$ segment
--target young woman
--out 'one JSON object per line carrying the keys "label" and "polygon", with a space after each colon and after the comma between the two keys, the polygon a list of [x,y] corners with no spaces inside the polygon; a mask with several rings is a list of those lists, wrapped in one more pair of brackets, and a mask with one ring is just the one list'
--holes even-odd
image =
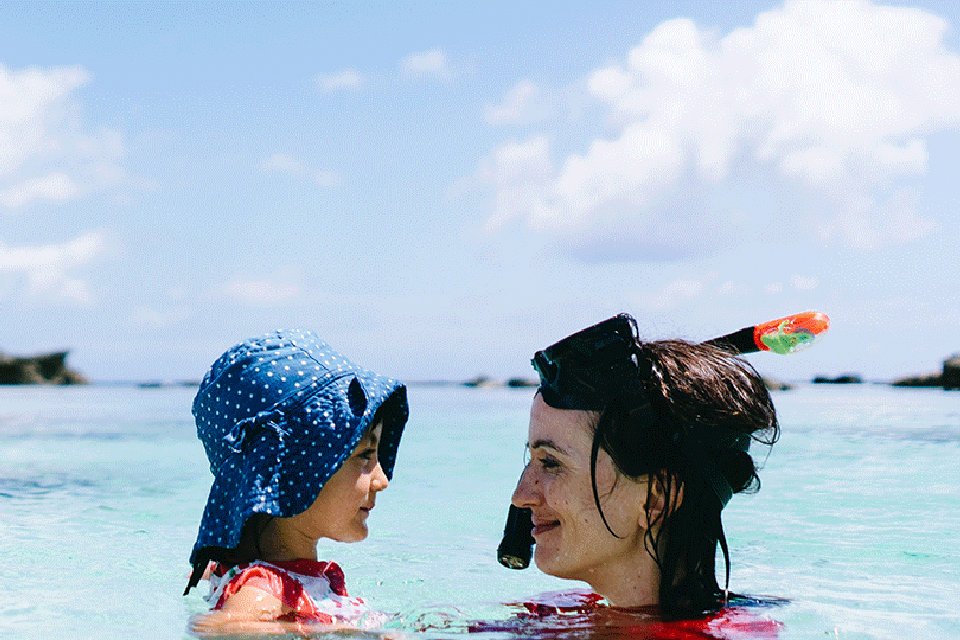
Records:
{"label": "young woman", "polygon": [[759,488],[756,465],[749,451],[752,440],[772,445],[780,434],[776,414],[764,383],[750,365],[721,348],[675,340],[650,342],[638,340],[634,318],[623,314],[573,335],[537,354],[533,362],[542,380],[531,410],[528,441],[530,458],[513,495],[512,504],[531,511],[536,565],[547,574],[586,582],[610,605],[620,608],[642,608],[670,619],[699,618],[722,611],[726,600],[726,578],[721,589],[714,572],[718,545],[730,567],[720,513],[733,494]]}
{"label": "young woman", "polygon": [[405,386],[358,367],[307,330],[274,332],[234,346],[217,360],[203,379],[192,407],[199,434],[215,477],[190,559],[194,570],[185,595],[205,572],[211,584],[207,599],[215,611],[193,620],[194,633],[303,631],[303,625],[364,627],[377,621],[362,599],[349,596],[341,569],[333,562],[318,560],[317,543],[322,537],[348,543],[363,540],[368,534],[367,520],[379,493],[387,487],[408,413]]}

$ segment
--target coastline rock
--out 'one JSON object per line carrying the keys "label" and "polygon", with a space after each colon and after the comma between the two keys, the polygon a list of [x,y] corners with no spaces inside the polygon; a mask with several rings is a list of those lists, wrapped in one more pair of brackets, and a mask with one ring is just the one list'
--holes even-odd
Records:
{"label": "coastline rock", "polygon": [[894,380],[890,385],[900,387],[926,387],[935,388],[944,386],[941,374],[928,374],[919,376],[910,376]]}
{"label": "coastline rock", "polygon": [[498,382],[487,376],[480,375],[473,379],[463,382],[462,385],[469,388],[492,388],[501,386]]}
{"label": "coastline rock", "polygon": [[955,354],[944,361],[942,373],[942,383],[945,390],[956,390],[960,389],[960,354]]}
{"label": "coastline rock", "polygon": [[7,385],[40,384],[52,384],[63,385],[86,384],[87,380],[79,373],[70,369],[66,365],[67,352],[57,352],[29,357],[9,357],[0,355],[0,384]]}
{"label": "coastline rock", "polygon": [[942,372],[938,374],[937,373],[918,376],[911,376],[898,379],[892,382],[892,386],[909,387],[941,387],[946,390],[960,390],[960,354],[956,354],[943,361]]}
{"label": "coastline rock", "polygon": [[780,391],[793,389],[794,385],[787,383],[772,378],[764,377],[762,379],[765,385],[768,390],[776,390]]}
{"label": "coastline rock", "polygon": [[857,374],[845,374],[833,377],[825,376],[817,376],[812,379],[812,384],[861,384],[863,381],[861,376]]}
{"label": "coastline rock", "polygon": [[507,387],[516,388],[535,388],[539,386],[539,380],[527,378],[521,378],[511,378],[507,380],[506,385]]}

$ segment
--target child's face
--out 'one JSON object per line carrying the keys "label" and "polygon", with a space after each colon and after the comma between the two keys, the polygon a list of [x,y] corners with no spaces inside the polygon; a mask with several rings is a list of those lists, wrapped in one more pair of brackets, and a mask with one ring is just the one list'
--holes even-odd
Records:
{"label": "child's face", "polygon": [[362,540],[368,536],[367,518],[374,506],[377,493],[388,487],[388,481],[379,462],[377,452],[382,426],[379,422],[370,429],[344,464],[326,483],[315,501],[307,510],[291,519],[296,521],[296,528],[318,539],[324,537],[343,542],[354,542]]}

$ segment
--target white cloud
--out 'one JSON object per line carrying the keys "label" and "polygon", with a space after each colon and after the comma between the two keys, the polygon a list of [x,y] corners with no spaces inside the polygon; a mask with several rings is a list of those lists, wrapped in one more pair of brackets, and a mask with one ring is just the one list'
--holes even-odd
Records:
{"label": "white cloud", "polygon": [[89,81],[89,75],[82,67],[34,68],[12,70],[0,64],[0,210],[17,210],[39,202],[63,202],[77,199],[117,184],[125,175],[119,164],[123,154],[123,145],[119,133],[106,129],[89,130],[84,125],[76,92]]}
{"label": "white cloud", "polygon": [[362,74],[354,69],[345,69],[338,72],[317,75],[315,81],[318,87],[323,91],[328,93],[340,90],[356,90],[363,84],[365,80]]}
{"label": "white cloud", "polygon": [[80,189],[74,180],[66,174],[57,172],[41,177],[29,179],[18,184],[0,190],[0,205],[11,209],[18,208],[34,201],[44,200],[51,201],[66,201],[75,198],[79,194]]}
{"label": "white cloud", "polygon": [[495,198],[494,211],[488,223],[488,228],[496,228],[513,217],[534,213],[541,204],[544,194],[536,190],[534,186],[543,184],[553,171],[550,155],[549,143],[546,137],[540,136],[526,140],[510,142],[500,147],[481,161],[478,176],[482,181],[497,184],[498,188]]}
{"label": "white cloud", "polygon": [[342,183],[342,176],[336,171],[312,168],[290,154],[278,153],[267,158],[260,163],[260,169],[267,173],[276,173],[289,175],[309,181],[322,188],[332,188],[338,186]]}
{"label": "white cloud", "polygon": [[224,286],[224,293],[229,297],[241,303],[256,306],[266,306],[289,301],[298,297],[302,294],[302,290],[296,278],[289,274],[281,274],[270,277],[256,278],[235,277]]}
{"label": "white cloud", "polygon": [[531,80],[524,79],[519,82],[508,91],[499,105],[486,105],[485,110],[485,119],[490,125],[523,124],[532,122],[542,118],[544,114],[544,109],[541,103],[541,96],[538,88]]}
{"label": "white cloud", "polygon": [[89,232],[63,243],[34,246],[10,247],[0,243],[0,273],[26,277],[30,294],[57,299],[64,299],[85,303],[92,301],[92,295],[86,282],[75,275],[74,271],[91,262],[103,252],[105,244],[102,234],[95,232]]}
{"label": "white cloud", "polygon": [[816,289],[819,285],[819,282],[817,278],[812,276],[796,275],[791,278],[791,283],[795,290],[808,291]]}
{"label": "white cloud", "polygon": [[[914,191],[929,162],[926,137],[935,132],[960,129],[960,56],[945,47],[946,22],[920,9],[876,6],[865,0],[790,0],[779,8],[758,15],[753,25],[719,35],[682,18],[661,23],[619,63],[595,70],[585,81],[586,91],[606,111],[609,134],[590,141],[564,157],[546,155],[540,162],[554,169],[521,185],[488,170],[489,159],[516,144],[511,142],[484,158],[475,177],[491,187],[496,197],[490,222],[501,225],[508,217],[519,217],[532,227],[577,240],[618,227],[621,234],[654,234],[662,246],[683,245],[685,230],[730,220],[714,197],[710,207],[699,206],[698,194],[728,194],[752,190],[770,193],[799,189],[820,204],[812,214],[799,203],[776,212],[763,212],[765,227],[796,226],[798,214],[810,217],[804,226],[818,230],[826,239],[861,248],[906,241],[931,231],[935,223],[910,208],[911,198],[886,196],[893,184]],[[505,217],[504,198],[516,203]],[[672,221],[670,235],[659,228]],[[906,238],[901,232],[906,226],[914,230]]]}
{"label": "white cloud", "polygon": [[451,69],[446,55],[440,48],[427,51],[413,53],[405,57],[401,60],[400,65],[404,72],[411,75],[423,77],[431,77],[441,79],[448,79],[451,75]]}
{"label": "white cloud", "polygon": [[262,161],[260,164],[260,169],[266,172],[283,173],[294,175],[301,175],[307,171],[303,163],[289,154],[277,153]]}
{"label": "white cloud", "polygon": [[726,280],[717,286],[714,293],[719,297],[728,299],[737,296],[742,296],[749,295],[750,289],[747,285],[731,280]]}
{"label": "white cloud", "polygon": [[673,309],[684,302],[695,299],[703,293],[705,286],[704,282],[692,279],[678,279],[665,285],[659,291],[643,296],[639,300],[639,305],[644,309],[650,311],[664,311]]}

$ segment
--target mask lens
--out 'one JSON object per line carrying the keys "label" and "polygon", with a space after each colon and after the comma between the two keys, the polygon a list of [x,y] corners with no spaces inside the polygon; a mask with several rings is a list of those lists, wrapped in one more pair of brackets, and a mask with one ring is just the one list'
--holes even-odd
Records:
{"label": "mask lens", "polygon": [[611,386],[616,389],[622,381],[611,379],[619,377],[628,378],[631,372],[636,372],[636,364],[633,358],[637,337],[635,321],[630,315],[622,314],[576,333],[536,353],[532,361],[533,366],[540,376],[540,389],[546,403],[557,408],[572,409],[601,409],[605,404],[604,390]]}
{"label": "mask lens", "polygon": [[549,359],[543,351],[538,351],[535,355],[533,361],[533,365],[540,377],[541,381],[541,385],[551,386],[557,381],[557,377],[559,372],[559,368],[558,364]]}

